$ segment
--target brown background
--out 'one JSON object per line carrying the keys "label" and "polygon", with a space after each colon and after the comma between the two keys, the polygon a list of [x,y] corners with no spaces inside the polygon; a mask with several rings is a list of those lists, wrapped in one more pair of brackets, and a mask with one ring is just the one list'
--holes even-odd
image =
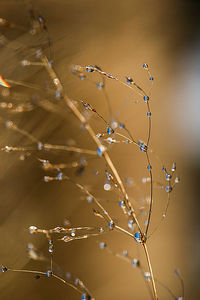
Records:
{"label": "brown background", "polygon": [[[50,1],[35,1],[34,5],[47,20],[49,32],[53,42],[54,64],[66,90],[73,100],[86,99],[108,120],[107,106],[101,93],[91,82],[78,80],[71,74],[70,69],[73,64],[96,64],[112,74],[132,76],[138,83],[147,88],[149,84],[146,74],[142,68],[143,62],[148,62],[155,78],[155,83],[152,94],[153,127],[151,145],[168,167],[176,160],[181,182],[173,191],[167,219],[149,241],[149,246],[155,275],[175,292],[178,297],[181,291],[180,285],[173,272],[176,267],[180,270],[185,282],[186,299],[199,299],[199,268],[200,264],[199,247],[199,144],[199,53],[199,22],[199,1],[130,1],[52,0]],[[0,262],[12,268],[22,268],[47,271],[48,264],[31,261],[27,258],[26,248],[27,242],[32,242],[47,255],[47,244],[45,238],[37,235],[30,236],[26,230],[31,224],[43,228],[50,228],[62,224],[63,218],[68,218],[73,226],[98,224],[99,222],[92,214],[92,207],[84,200],[83,195],[69,183],[59,182],[45,183],[41,180],[45,174],[34,159],[19,161],[19,154],[0,152],[0,184],[1,188],[0,215]],[[130,240],[119,233],[110,233],[101,237],[64,244],[60,242],[56,243],[54,260],[63,270],[72,272],[82,279],[98,299],[148,299],[149,295],[138,272],[129,265],[105,252],[99,250],[96,241],[105,240],[113,250],[120,252],[124,249],[128,249],[131,255],[143,259],[142,249]],[[70,114],[65,118],[38,108],[31,112],[14,116],[1,111],[1,116],[15,121],[18,126],[27,130],[43,142],[65,144],[69,138],[75,140],[77,146],[95,150],[95,146],[86,133],[80,130],[80,123]],[[32,275],[9,273],[0,275],[0,300],[35,299],[81,299],[78,294],[55,280],[50,282],[46,279],[34,280]],[[149,191],[141,182],[142,177],[147,175],[145,158],[131,145],[117,145],[111,148],[110,154],[123,179],[131,176],[140,191],[134,186],[128,189],[130,196],[138,199]],[[47,74],[41,68],[33,67],[22,69],[19,61],[25,57],[21,52],[1,47],[0,52],[0,73],[6,78],[28,81],[45,87],[50,81]],[[115,215],[117,222],[124,225],[123,216],[118,207],[113,203],[116,199],[116,192],[104,192],[103,185],[105,180],[104,161],[94,158],[89,163],[83,176],[77,177],[72,170],[68,172],[71,176],[89,188],[98,198],[112,200],[104,205]],[[130,101],[119,116],[137,139],[146,139],[146,127],[145,108],[143,104],[134,104]],[[29,23],[26,7],[23,1],[1,1],[1,16],[27,28]],[[129,91],[115,83],[108,81],[107,87],[113,111],[118,111]],[[24,136],[8,130],[0,123],[0,146],[30,144]],[[167,199],[164,192],[155,191],[153,218],[151,231],[158,222]],[[31,43],[31,37],[28,33],[17,30],[0,29],[14,43],[14,47],[19,43]],[[68,162],[80,158],[64,153],[38,154],[43,158],[50,158],[55,162]],[[152,158],[155,177],[163,183],[164,179],[160,167]],[[99,119],[94,117],[90,120],[97,132],[102,131],[104,127]],[[158,286],[159,300],[171,298],[162,287]],[[15,86],[15,91],[28,95],[39,93]],[[97,168],[100,173],[99,177],[92,175]],[[40,93],[41,100],[45,93]]]}

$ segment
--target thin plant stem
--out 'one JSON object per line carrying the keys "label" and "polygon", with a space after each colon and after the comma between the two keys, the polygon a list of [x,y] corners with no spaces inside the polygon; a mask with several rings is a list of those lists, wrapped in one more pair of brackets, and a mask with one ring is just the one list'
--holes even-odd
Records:
{"label": "thin plant stem", "polygon": [[156,300],[158,300],[158,297],[156,288],[155,281],[152,268],[150,259],[146,243],[143,243],[143,246],[147,261],[151,277],[152,286],[153,290],[154,298]]}
{"label": "thin plant stem", "polygon": [[169,294],[174,298],[172,299],[177,299],[176,295],[172,292],[170,288],[169,288],[163,283],[157,279],[154,280],[165,289],[167,290]]}
{"label": "thin plant stem", "polygon": [[[24,269],[20,270],[16,269],[12,269],[8,268],[8,271],[23,273],[28,273],[33,274],[42,275],[46,276],[46,273],[41,271],[29,270]],[[52,277],[53,277],[64,283],[66,285],[72,288],[77,291],[81,294],[83,292],[81,291],[76,287],[72,284],[66,281],[62,278],[53,273],[52,272]]]}
{"label": "thin plant stem", "polygon": [[124,233],[127,235],[132,237],[133,239],[134,237],[134,235],[128,231],[117,225],[115,225],[115,229]]}
{"label": "thin plant stem", "polygon": [[150,168],[149,172],[151,181],[150,182],[150,203],[148,217],[146,230],[145,234],[147,239],[147,236],[150,223],[152,211],[153,201],[153,179],[151,167],[149,157],[148,152],[146,152],[147,161],[149,166],[150,166]]}

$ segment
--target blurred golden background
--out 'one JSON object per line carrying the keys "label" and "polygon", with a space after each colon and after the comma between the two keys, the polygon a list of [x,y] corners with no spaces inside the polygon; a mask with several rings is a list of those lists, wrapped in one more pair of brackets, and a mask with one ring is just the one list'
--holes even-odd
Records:
{"label": "blurred golden background", "polygon": [[[152,130],[151,147],[166,164],[167,169],[171,167],[173,161],[177,161],[177,170],[181,180],[172,193],[167,218],[148,242],[155,276],[174,292],[177,296],[181,296],[181,287],[178,279],[174,274],[174,269],[179,268],[185,283],[185,299],[199,299],[200,291],[198,282],[200,273],[199,204],[199,174],[200,160],[199,75],[200,48],[199,31],[199,1],[160,1],[112,0],[108,1],[74,0],[41,1],[36,0],[33,7],[46,19],[50,38],[52,42],[52,57],[54,66],[61,79],[67,93],[73,101],[83,100],[94,106],[96,110],[109,121],[109,115],[104,96],[91,81],[78,79],[71,71],[73,65],[97,65],[107,72],[119,76],[131,76],[140,85],[147,89],[151,86],[147,75],[142,66],[144,62],[148,63],[155,80],[151,98],[152,120]],[[55,182],[45,183],[43,179],[46,174],[41,168],[41,164],[31,156],[24,160],[20,160],[20,154],[0,152],[1,195],[0,208],[0,263],[15,269],[25,269],[46,271],[49,267],[49,262],[41,262],[30,260],[27,255],[27,244],[32,243],[48,257],[48,245],[44,236],[30,235],[27,229],[32,225],[42,228],[53,228],[62,224],[65,219],[69,220],[72,226],[93,226],[101,223],[92,213],[93,204],[88,203],[84,195],[69,182]],[[55,242],[54,263],[58,265],[63,272],[71,272],[82,279],[98,300],[131,299],[150,299],[143,280],[136,269],[99,248],[98,243],[104,240],[113,251],[120,252],[127,249],[132,257],[140,257],[146,267],[142,248],[127,237],[115,232],[111,232],[101,236],[69,243]],[[17,86],[13,88],[14,92],[24,95],[21,102],[33,96],[34,104],[47,97],[45,89],[51,88],[50,79],[44,69],[39,66],[23,67],[20,62],[24,59],[30,59],[30,53],[22,51],[21,44],[31,45],[33,38],[28,32],[29,26],[29,17],[25,1],[1,0],[1,17],[27,29],[26,31],[1,27],[1,32],[9,41],[9,47],[0,46],[0,75],[11,80],[21,80],[42,86],[43,90],[39,91]],[[74,142],[77,147],[96,150],[96,147],[86,132],[80,128],[80,122],[71,114],[67,112],[62,115],[46,111],[40,106],[29,112],[13,114],[1,109],[0,116],[4,119],[13,121],[21,128],[29,132],[42,142],[63,145]],[[80,299],[80,295],[75,291],[55,280],[43,278],[34,281],[33,275],[8,272],[0,275],[0,300],[45,299]],[[118,196],[114,189],[110,191],[104,191],[105,173],[105,163],[102,159],[56,151],[36,154],[44,159],[49,159],[56,163],[67,163],[84,158],[89,162],[82,175],[77,175],[74,169],[65,172],[85,186],[100,199],[105,199],[105,206],[115,217],[116,222],[125,226],[124,216],[116,203]],[[145,140],[147,136],[146,110],[143,103],[136,104],[138,97],[134,96],[123,104],[129,93],[126,88],[114,82],[106,80],[106,88],[113,111],[137,139]],[[127,188],[130,197],[138,199],[148,195],[149,189],[142,182],[142,178],[148,175],[144,156],[133,145],[117,144],[111,147],[110,154],[124,182],[128,178],[133,178],[133,185]],[[2,148],[7,145],[18,146],[30,145],[30,140],[18,133],[6,128],[4,122],[0,122],[0,144]],[[164,191],[154,190],[154,205],[150,233],[159,221],[167,201],[167,196]],[[157,181],[165,182],[161,167],[152,156],[153,171]],[[105,126],[97,116],[92,116],[90,122],[97,133],[102,132]],[[172,298],[166,290],[158,284],[159,299],[168,299]],[[90,80],[97,80],[97,75],[89,74]],[[8,101],[1,93],[1,101]],[[60,104],[58,99],[53,99],[56,103]],[[62,111],[67,110],[63,105]]]}

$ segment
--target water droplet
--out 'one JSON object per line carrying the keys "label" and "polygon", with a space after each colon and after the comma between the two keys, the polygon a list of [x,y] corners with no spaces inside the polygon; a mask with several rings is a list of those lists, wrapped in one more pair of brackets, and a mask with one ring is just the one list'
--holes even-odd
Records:
{"label": "water droplet", "polygon": [[135,224],[133,220],[131,218],[128,222],[128,228],[132,230],[134,230],[135,226]]}
{"label": "water droplet", "polygon": [[128,186],[131,186],[133,183],[133,179],[129,177],[130,178],[126,178],[125,180],[125,184]]}
{"label": "water droplet", "polygon": [[143,152],[147,152],[147,145],[143,143],[140,145],[140,150]]}
{"label": "water droplet", "polygon": [[75,235],[75,230],[72,230],[70,233],[71,238],[72,237],[75,237],[76,233]]}
{"label": "water droplet", "polygon": [[133,79],[129,77],[126,77],[126,81],[128,84],[132,84],[133,83]]}
{"label": "water droplet", "polygon": [[165,189],[167,193],[170,193],[172,190],[172,186],[166,186],[166,188]]}
{"label": "water droplet", "polygon": [[40,142],[38,142],[37,146],[38,150],[42,150],[43,146],[44,145]]}
{"label": "water droplet", "polygon": [[33,249],[34,247],[35,246],[31,243],[28,243],[27,246],[27,250],[29,251]]}
{"label": "water droplet", "polygon": [[122,255],[123,257],[127,257],[128,255],[128,251],[127,250],[123,250]]}
{"label": "water droplet", "polygon": [[106,182],[104,185],[104,190],[106,191],[110,191],[111,189],[111,184]]}
{"label": "water droplet", "polygon": [[105,249],[107,245],[106,244],[105,242],[100,242],[99,245],[100,249]]}
{"label": "water droplet", "polygon": [[50,245],[48,251],[50,252],[48,253],[53,253],[53,249],[54,251],[53,246],[54,245]]}
{"label": "water droplet", "polygon": [[125,125],[123,123],[119,123],[119,127],[120,129],[125,128]]}
{"label": "water droplet", "polygon": [[30,234],[32,234],[36,232],[37,231],[37,227],[35,226],[30,226],[29,229]]}
{"label": "water droplet", "polygon": [[48,270],[46,273],[46,274],[48,278],[52,277],[53,273],[51,270]]}
{"label": "water droplet", "polygon": [[110,137],[107,138],[107,143],[110,144],[117,142],[116,141],[116,140]]}
{"label": "water droplet", "polygon": [[113,227],[115,226],[113,221],[110,221],[109,224],[109,228],[111,229],[115,228]]}
{"label": "water droplet", "polygon": [[140,146],[144,143],[140,140],[138,142],[139,147]]}
{"label": "water droplet", "polygon": [[91,300],[94,298],[91,298],[91,296],[87,294],[82,294],[81,299],[82,300]]}
{"label": "water droplet", "polygon": [[77,285],[79,284],[79,279],[77,277],[74,281],[74,284]]}
{"label": "water droplet", "polygon": [[144,96],[143,98],[145,103],[146,102],[150,99],[149,98],[148,96]]}
{"label": "water droplet", "polygon": [[102,157],[103,153],[106,149],[102,144],[101,146],[97,148],[97,153],[99,157]]}
{"label": "water droplet", "polygon": [[140,233],[138,232],[136,232],[134,236],[136,237],[134,238],[138,238],[136,239],[140,238]]}
{"label": "water droplet", "polygon": [[174,274],[178,276],[179,274],[179,272],[176,268],[174,271]]}
{"label": "water droplet", "polygon": [[167,172],[166,176],[166,180],[169,181],[170,181],[172,177],[170,173],[169,175]]}
{"label": "water droplet", "polygon": [[60,99],[61,98],[61,94],[60,90],[56,90],[55,94],[55,98],[58,99]]}
{"label": "water droplet", "polygon": [[27,60],[22,60],[21,63],[22,66],[25,66],[30,65],[30,62]]}
{"label": "water droplet", "polygon": [[135,267],[139,266],[139,260],[135,258],[132,260],[132,265]]}
{"label": "water droplet", "polygon": [[134,235],[136,242],[141,243],[140,232],[139,231],[134,234]]}
{"label": "water droplet", "polygon": [[119,206],[122,207],[126,206],[125,205],[125,202],[123,200],[119,202]]}
{"label": "water droplet", "polygon": [[81,296],[81,300],[87,300],[87,295],[86,294],[82,294]]}
{"label": "water droplet", "polygon": [[176,168],[176,164],[175,161],[172,165],[171,171],[174,172],[175,172]]}
{"label": "water droplet", "polygon": [[49,176],[44,176],[44,180],[45,182],[49,182],[51,180]]}
{"label": "water droplet", "polygon": [[8,270],[7,267],[3,266],[1,268],[1,272],[3,272],[3,273],[7,271]]}
{"label": "water droplet", "polygon": [[4,147],[5,151],[6,152],[10,152],[11,151],[11,147],[7,146]]}
{"label": "water droplet", "polygon": [[111,127],[114,129],[116,129],[118,125],[118,122],[116,121],[112,121],[111,123]]}
{"label": "water droplet", "polygon": [[102,82],[101,82],[97,83],[98,90],[99,88],[101,90],[103,87],[104,89],[104,83]]}
{"label": "water droplet", "polygon": [[82,166],[86,166],[87,164],[87,160],[83,157],[80,158],[80,163]]}
{"label": "water droplet", "polygon": [[79,74],[79,79],[81,80],[85,80],[86,78],[86,76],[82,73]]}
{"label": "water droplet", "polygon": [[86,67],[86,71],[89,72],[94,72],[95,69],[94,66],[89,65],[87,66]]}
{"label": "water droplet", "polygon": [[59,79],[58,78],[54,78],[53,82],[54,82],[55,85],[59,85],[60,83]]}
{"label": "water droplet", "polygon": [[150,277],[150,273],[149,272],[145,272],[144,274],[144,278],[149,281],[151,276]]}
{"label": "water droplet", "polygon": [[88,203],[92,203],[94,199],[90,194],[88,197],[87,195],[87,199]]}
{"label": "water droplet", "polygon": [[180,177],[176,177],[175,179],[175,183],[179,183],[180,181]]}
{"label": "water droplet", "polygon": [[147,182],[147,178],[145,177],[142,178],[142,183],[146,183]]}
{"label": "water droplet", "polygon": [[58,181],[59,180],[62,180],[63,178],[63,173],[61,171],[57,176]]}
{"label": "water droplet", "polygon": [[110,135],[114,133],[114,130],[110,127],[107,128],[107,133]]}
{"label": "water droplet", "polygon": [[97,230],[101,233],[105,232],[104,231],[104,228],[102,227],[101,227]]}
{"label": "water droplet", "polygon": [[106,171],[106,176],[109,181],[111,180],[111,174],[110,173]]}
{"label": "water droplet", "polygon": [[144,62],[143,67],[145,70],[148,70],[148,65],[149,64],[145,63]]}

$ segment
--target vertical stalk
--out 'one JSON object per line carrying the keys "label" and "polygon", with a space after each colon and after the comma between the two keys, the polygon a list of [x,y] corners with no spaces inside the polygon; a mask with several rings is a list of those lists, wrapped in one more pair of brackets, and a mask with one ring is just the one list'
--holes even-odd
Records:
{"label": "vertical stalk", "polygon": [[157,289],[156,291],[155,281],[152,268],[150,259],[148,251],[146,244],[147,243],[143,243],[144,250],[146,257],[149,269],[150,272],[152,285],[154,298],[156,300],[158,300]]}

